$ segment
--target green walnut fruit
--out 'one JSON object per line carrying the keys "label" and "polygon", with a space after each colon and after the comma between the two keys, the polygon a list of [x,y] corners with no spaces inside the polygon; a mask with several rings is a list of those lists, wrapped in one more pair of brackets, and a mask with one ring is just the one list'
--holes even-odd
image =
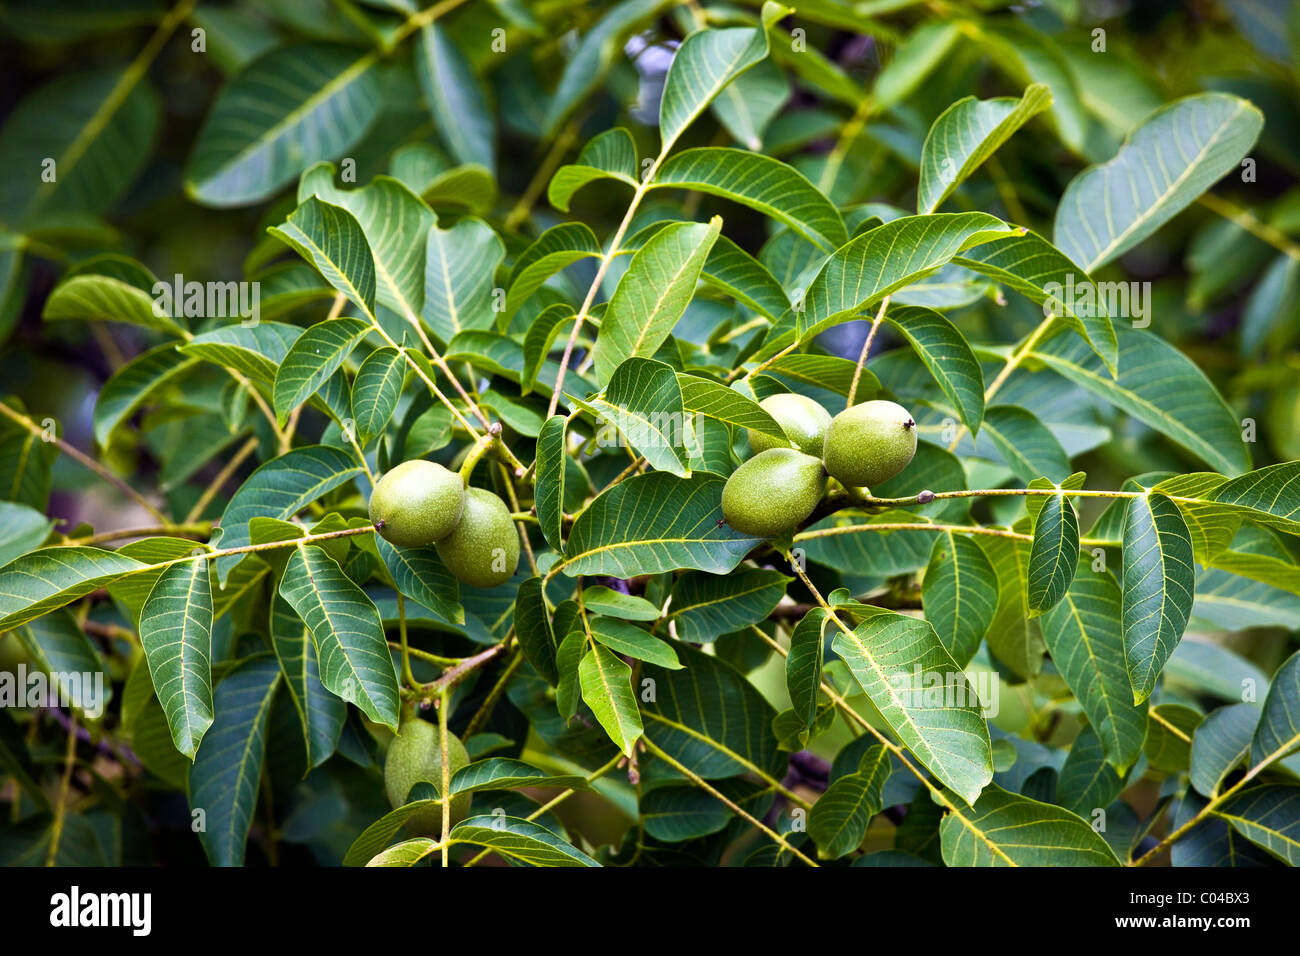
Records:
{"label": "green walnut fruit", "polygon": [[[831,421],[831,415],[816,401],[796,393],[783,393],[770,396],[759,403],[776,421],[796,448],[806,454],[820,456],[823,448],[825,433]],[[750,430],[748,436],[753,451],[757,454],[772,448],[783,447],[770,435]]]}
{"label": "green walnut fruit", "polygon": [[489,588],[501,585],[513,576],[519,559],[520,541],[508,508],[499,496],[481,489],[470,488],[465,491],[464,508],[460,522],[451,533],[436,544],[438,554],[445,566],[461,581],[475,587]]}
{"label": "green walnut fruit", "polygon": [[849,487],[872,487],[900,473],[913,458],[917,444],[916,423],[908,411],[893,401],[875,400],[848,408],[833,418],[827,430],[822,455],[827,472],[838,481]]}
{"label": "green walnut fruit", "polygon": [[430,460],[417,459],[404,462],[389,470],[376,484],[369,502],[369,516],[381,536],[391,543],[403,547],[423,547],[442,539],[454,530],[460,520],[465,500],[464,483],[459,475]]}
{"label": "green walnut fruit", "polygon": [[790,448],[772,448],[762,452],[740,465],[726,482],[722,497],[723,514],[728,524],[742,533],[764,537],[772,536],[794,528],[811,514],[822,498],[825,488],[825,476],[820,459]]}
{"label": "green walnut fruit", "polygon": [[[419,783],[430,783],[440,793],[442,786],[442,752],[439,739],[439,727],[415,717],[401,724],[400,733],[390,744],[384,766],[384,784],[389,802],[395,809],[405,804],[411,789]],[[440,806],[416,814],[407,821],[408,828],[418,835],[440,837],[442,821]],[[471,761],[462,742],[449,732],[447,742],[449,770],[448,778]],[[466,793],[452,798],[450,806],[451,825],[466,817],[469,810],[472,794]]]}

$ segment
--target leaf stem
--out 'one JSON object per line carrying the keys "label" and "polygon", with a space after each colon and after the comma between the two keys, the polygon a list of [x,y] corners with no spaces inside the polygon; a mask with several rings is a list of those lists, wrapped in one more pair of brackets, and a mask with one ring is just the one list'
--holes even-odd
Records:
{"label": "leaf stem", "polygon": [[868,358],[872,344],[880,326],[883,321],[891,299],[887,295],[882,301],[866,337],[856,366],[847,397],[846,408],[853,406],[864,366]]}
{"label": "leaf stem", "polygon": [[112,484],[140,505],[162,524],[171,524],[164,513],[129,485],[98,462],[55,434],[46,437],[46,432],[28,417],[18,412],[3,402],[0,402],[0,414],[24,428],[41,441],[53,443],[64,453],[106,481]]}
{"label": "leaf stem", "polygon": [[545,418],[555,415],[574,348],[608,268],[618,253],[622,241],[640,204],[665,158],[670,144],[666,144],[639,182],[623,218],[610,242],[608,249],[602,255],[595,275],[574,321],[574,325],[564,349],[553,391]]}
{"label": "leaf stem", "polygon": [[240,466],[258,447],[260,443],[258,438],[255,434],[248,439],[222,468],[209,484],[184,519],[187,524],[198,520],[211,502],[225,484],[236,472]]}
{"label": "leaf stem", "polygon": [[[1050,329],[1056,317],[1055,313],[1049,313],[1044,319],[1012,353],[992,383],[986,388],[985,395],[986,404],[994,397],[1010,376],[1033,348]],[[961,439],[966,433],[966,428],[963,424],[958,429],[955,436],[948,446],[949,451],[955,450]]]}
{"label": "leaf stem", "polygon": [[787,841],[785,837],[768,827],[718,790],[705,780],[665,752],[651,740],[643,737],[645,745],[650,752],[664,761],[686,777],[696,786],[708,793],[736,814],[810,867],[817,868],[818,864]]}
{"label": "leaf stem", "polygon": [[1207,191],[1198,198],[1199,203],[1295,260],[1300,260],[1300,247],[1279,229],[1258,219],[1254,214],[1232,202]]}
{"label": "leaf stem", "polygon": [[448,743],[448,711],[450,707],[450,687],[442,689],[437,702],[439,721],[439,734],[441,757],[441,777],[439,789],[439,799],[441,806],[441,835],[440,846],[442,867],[449,867],[450,795],[450,781],[451,773]]}
{"label": "leaf stem", "polygon": [[197,540],[203,540],[212,530],[212,522],[187,522],[183,524],[117,529],[75,539],[64,539],[59,546],[89,546],[129,538],[141,538],[162,535],[193,537]]}
{"label": "leaf stem", "polygon": [[557,136],[521,196],[504,220],[503,227],[506,231],[513,231],[529,218],[533,207],[557,168],[563,156],[574,142],[581,127],[580,118],[574,117],[568,121]]}
{"label": "leaf stem", "polygon": [[47,867],[55,866],[63,829],[72,776],[76,761],[77,727],[76,713],[70,710],[68,715],[67,736],[63,773],[61,778],[58,798],[54,807],[54,818],[51,825],[50,840],[45,863]]}

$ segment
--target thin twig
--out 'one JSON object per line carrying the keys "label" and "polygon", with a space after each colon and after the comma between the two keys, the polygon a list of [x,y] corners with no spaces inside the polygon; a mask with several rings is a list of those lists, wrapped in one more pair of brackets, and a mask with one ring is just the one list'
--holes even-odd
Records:
{"label": "thin twig", "polygon": [[0,414],[23,427],[40,440],[53,443],[63,452],[94,473],[117,488],[135,501],[161,523],[170,524],[166,515],[141,494],[98,462],[61,438],[54,434],[47,438],[44,430],[29,418],[13,409],[5,403],[0,402]]}

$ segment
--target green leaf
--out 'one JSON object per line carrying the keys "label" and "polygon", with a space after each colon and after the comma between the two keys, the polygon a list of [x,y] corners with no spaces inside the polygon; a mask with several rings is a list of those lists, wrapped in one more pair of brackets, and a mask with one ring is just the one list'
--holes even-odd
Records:
{"label": "green leaf", "polygon": [[515,859],[531,865],[553,867],[600,866],[595,860],[578,850],[544,827],[515,817],[495,815],[479,815],[464,820],[452,827],[449,839],[457,843],[469,843],[486,847],[505,857]]}
{"label": "green leaf", "polygon": [[766,619],[784,596],[789,577],[771,569],[747,568],[739,572],[723,576],[715,574],[692,573],[679,576],[672,587],[669,615],[675,622],[679,639],[693,643],[711,643],[724,634],[735,632]]}
{"label": "green leaf", "polygon": [[754,430],[787,441],[787,437],[781,427],[761,405],[732,388],[695,375],[678,373],[677,380],[681,390],[683,407],[686,412],[702,414],[728,424]]}
{"label": "green leaf", "polygon": [[1252,767],[1267,765],[1285,757],[1300,748],[1300,652],[1293,654],[1279,667],[1272,680],[1259,723],[1251,742],[1250,757]]}
{"label": "green leaf", "polygon": [[837,632],[831,645],[898,738],[939,781],[972,804],[993,776],[991,742],[975,691],[927,621],[885,611],[867,619],[850,633]]}
{"label": "green leaf", "polygon": [[388,847],[375,855],[363,864],[368,867],[410,867],[438,849],[438,841],[428,837],[417,837]]}
{"label": "green leaf", "polygon": [[1149,723],[1144,748],[1145,753],[1152,769],[1166,773],[1179,774],[1188,771],[1190,763],[1190,745],[1195,731],[1204,718],[1199,711],[1180,704],[1161,704],[1151,708],[1152,719]]}
{"label": "green leaf", "polygon": [[342,865],[347,867],[360,866],[410,866],[437,846],[436,841],[428,840],[429,847],[425,848],[419,839],[400,842],[388,848],[389,842],[402,828],[409,819],[423,812],[440,808],[440,799],[421,799],[411,801],[390,811],[368,826],[353,842],[343,857]]}
{"label": "green leaf", "polygon": [[220,681],[214,693],[215,719],[188,772],[189,800],[192,811],[203,811],[205,825],[198,836],[210,863],[215,866],[243,866],[246,841],[259,794],[268,718],[280,675],[278,663],[268,654],[241,662]]}
{"label": "green leaf", "polygon": [[1191,747],[1189,780],[1198,792],[1207,797],[1215,796],[1224,778],[1244,760],[1250,752],[1252,739],[1260,722],[1261,711],[1257,704],[1239,703],[1217,708],[1196,728]]}
{"label": "green leaf", "polygon": [[1235,167],[1254,145],[1264,122],[1261,112],[1248,101],[1222,93],[1202,93],[1182,98],[1161,108],[1133,130],[1113,160],[1084,170],[1068,185],[1058,207],[1054,227],[1055,243],[1065,255],[1088,271],[1113,260],[1145,239]]}
{"label": "green leaf", "polygon": [[1254,522],[1291,534],[1300,534],[1300,461],[1293,461],[1268,466],[1240,476],[1220,486],[1212,497],[1216,503],[1239,509],[1248,509],[1244,515]]}
{"label": "green leaf", "polygon": [[[60,77],[25,96],[7,118],[0,140],[0,161],[5,169],[25,171],[0,183],[0,219],[13,226],[47,221],[62,214],[83,213],[97,214],[109,210],[125,193],[149,160],[159,124],[160,105],[157,95],[143,76],[137,77],[132,69],[96,69]],[[48,180],[40,174],[45,161],[52,160],[56,175]]]}
{"label": "green leaf", "polygon": [[808,833],[817,845],[819,856],[824,859],[837,859],[856,849],[864,838],[871,818],[881,811],[883,787],[892,770],[889,752],[882,746],[869,747],[857,771],[834,780],[813,805],[808,821]]}
{"label": "green leaf", "polygon": [[1252,842],[1291,866],[1300,865],[1300,785],[1267,785],[1244,791],[1215,811],[1216,815],[1229,821],[1234,828]]}
{"label": "green leaf", "polygon": [[1061,252],[1036,233],[1028,231],[1022,235],[979,246],[953,258],[953,263],[988,276],[1020,293],[1058,315],[1089,344],[1113,378],[1117,371],[1118,344],[1114,327],[1106,308],[1108,297],[1101,294],[1103,290]]}
{"label": "green leaf", "polygon": [[1015,673],[1023,677],[1035,675],[1041,670],[1044,645],[1038,621],[1030,616],[1027,595],[1027,575],[1031,545],[1025,541],[996,536],[980,535],[978,540],[997,575],[999,592],[998,605],[992,622],[986,633],[988,644],[994,655]]}
{"label": "green leaf", "polygon": [[828,252],[843,244],[847,238],[840,212],[802,173],[779,160],[761,154],[731,148],[705,147],[685,150],[675,154],[662,164],[649,188],[673,188],[694,190],[722,197],[746,205],[787,226]]}
{"label": "green leaf", "polygon": [[667,669],[679,669],[681,665],[671,645],[633,624],[609,617],[593,615],[589,620],[593,638],[599,643],[611,649],[622,656],[652,663]]}
{"label": "green leaf", "polygon": [[719,235],[704,265],[702,280],[776,323],[790,308],[790,301],[784,290],[766,267],[728,238]]}
{"label": "green leaf", "polygon": [[[50,682],[74,708],[93,719],[103,718],[112,689],[112,675],[108,673],[94,644],[70,611],[62,609],[32,621],[14,634],[25,644],[32,659],[29,665],[29,674],[37,668],[49,677]],[[103,692],[99,694],[91,681],[103,679]]]}
{"label": "green leaf", "polygon": [[46,301],[41,317],[47,321],[74,320],[98,321],[103,320],[125,322],[142,327],[179,335],[185,332],[183,325],[170,315],[164,303],[171,302],[171,309],[180,311],[184,304],[172,302],[172,287],[159,283],[155,286],[167,289],[166,299],[156,300],[144,290],[115,277],[92,274],[73,275],[59,284]]}
{"label": "green leaf", "polygon": [[143,570],[147,566],[129,557],[92,547],[52,547],[24,554],[0,569],[0,631],[8,631],[69,603],[132,572]]}
{"label": "green leaf", "polygon": [[1068,457],[1053,433],[1031,412],[1021,406],[999,405],[987,408],[984,420],[985,432],[997,448],[1008,467],[1023,481],[1028,482],[1044,475],[1053,482],[1063,482],[1072,472]]}
{"label": "green leaf", "polygon": [[[856,362],[834,356],[792,353],[780,358],[769,367],[769,372],[783,379],[822,388],[846,396],[850,390],[856,369]],[[862,368],[856,395],[865,399],[881,390],[879,381],[870,370]]]}
{"label": "green leaf", "polygon": [[658,472],[628,478],[596,497],[575,521],[566,545],[563,569],[569,576],[601,574],[624,578],[680,568],[693,568],[723,575],[731,571],[760,540],[719,524],[723,478],[708,474],[695,474],[689,480]]}
{"label": "green leaf", "polygon": [[[353,457],[341,449],[322,445],[299,447],[262,465],[252,473],[230,499],[220,521],[219,534],[215,534],[209,543],[224,549],[252,544],[249,523],[255,516],[287,520],[328,492],[349,482],[362,473],[362,468]],[[241,560],[242,554],[217,558],[219,584],[224,587],[231,569]]]}
{"label": "green leaf", "polygon": [[245,67],[224,90],[208,114],[186,171],[185,189],[197,202],[214,207],[242,206],[267,199],[314,162],[343,155],[362,139],[384,101],[373,54],[357,56],[355,49],[309,44],[277,47]]}
{"label": "green leaf", "polygon": [[113,431],[134,413],[149,397],[198,362],[177,350],[175,343],[167,343],[145,352],[117,370],[101,389],[95,404],[93,424],[96,442],[102,447],[107,446]]}
{"label": "green leaf", "polygon": [[1079,560],[1079,539],[1078,518],[1071,503],[1061,494],[1048,496],[1037,517],[1034,527],[1034,540],[1031,548],[1027,583],[1030,614],[1040,614],[1056,606],[1064,596],[1074,577]]}
{"label": "green leaf", "polygon": [[1195,585],[1192,547],[1187,528],[1177,508],[1169,498],[1156,492],[1128,500],[1123,531],[1123,631],[1126,662],[1135,703],[1141,703],[1151,695],[1161,671],[1182,636],[1191,612]]}
{"label": "green leaf", "polygon": [[376,275],[373,255],[361,224],[350,211],[341,206],[326,202],[313,194],[302,202],[282,225],[267,230],[273,235],[281,239],[315,267],[332,287],[342,293],[369,318],[373,320],[376,295]]}
{"label": "green leaf", "polygon": [[[671,473],[684,478],[690,475],[685,444],[685,422],[681,392],[676,375],[670,366],[653,360],[635,357],[624,360],[612,373],[603,394],[586,403],[596,416],[599,432],[611,427],[617,429],[629,445],[657,470]],[[600,441],[611,442],[614,436],[607,436]]]}
{"label": "green leaf", "polygon": [[436,21],[421,28],[416,49],[416,65],[421,88],[441,137],[457,160],[462,163],[481,165],[490,171],[495,169],[494,150],[494,125],[484,92],[465,55],[449,35]]}
{"label": "green leaf", "polygon": [[[527,395],[534,389],[538,376],[557,337],[566,324],[577,318],[573,308],[566,303],[557,303],[548,307],[532,321],[526,332],[523,347],[523,366],[520,378],[521,394]],[[549,382],[544,384],[544,389],[548,394],[553,388]]]}
{"label": "green leaf", "polygon": [[1058,671],[1075,696],[1104,747],[1107,760],[1122,773],[1134,763],[1141,752],[1147,725],[1146,708],[1135,704],[1124,660],[1121,597],[1119,586],[1109,572],[1092,570],[1091,559],[1083,560],[1063,600],[1041,617],[1043,637]]}
{"label": "green leaf", "polygon": [[163,708],[177,750],[192,759],[213,719],[210,661],[213,612],[209,562],[202,557],[186,562],[176,563],[165,569],[153,587],[140,615],[140,636],[158,699]]}
{"label": "green leaf", "polygon": [[691,786],[666,785],[654,788],[642,797],[638,808],[647,833],[655,839],[667,842],[682,842],[707,836],[725,829],[734,817],[732,811],[712,795]]}
{"label": "green leaf", "polygon": [[946,649],[960,666],[968,665],[993,622],[999,598],[998,577],[985,552],[968,536],[948,531],[936,537],[922,583],[922,599],[925,615]]}
{"label": "green leaf", "polygon": [[561,641],[556,652],[556,667],[559,674],[555,699],[556,707],[562,719],[568,724],[577,712],[581,693],[579,667],[588,640],[583,630],[574,630]]}
{"label": "green leaf", "polygon": [[951,866],[1119,866],[1119,861],[1107,843],[1082,819],[1067,810],[1012,793],[994,785],[987,788],[968,814],[945,816],[939,826],[944,863]]}
{"label": "green leaf", "polygon": [[[548,186],[548,200],[557,209],[568,213],[572,196],[585,185],[600,179],[612,179],[637,188],[639,184],[638,166],[636,145],[630,133],[622,127],[616,127],[598,134],[585,144],[575,163],[562,166],[552,178]],[[567,230],[580,242],[585,240],[578,227],[591,231],[581,224],[562,224],[546,231]],[[600,254],[598,243],[595,255]]]}
{"label": "green leaf", "polygon": [[917,210],[921,214],[934,212],[957,188],[1028,120],[1051,106],[1051,91],[1044,84],[1032,84],[1020,99],[1004,97],[981,101],[973,97],[966,97],[950,105],[932,125],[922,148]]}
{"label": "green leaf", "polygon": [[425,236],[437,218],[420,198],[397,179],[377,175],[363,188],[343,189],[336,187],[334,165],[322,162],[306,171],[299,182],[298,199],[301,204],[314,194],[325,202],[344,208],[356,219],[370,248],[375,274],[375,298],[379,303],[401,315],[408,322],[416,324],[423,308],[425,253],[424,243],[411,238]]}
{"label": "green leaf", "polygon": [[622,49],[624,41],[637,25],[657,15],[671,4],[671,0],[625,0],[606,11],[591,29],[584,34],[567,62],[547,109],[543,126],[546,137],[553,136],[576,107],[586,96],[599,86]]}
{"label": "green leaf", "polygon": [[293,549],[278,591],[310,628],[317,648],[321,679],[326,688],[346,701],[356,704],[372,721],[397,729],[398,695],[397,676],[378,611],[368,597],[342,571],[337,563],[318,547],[300,544]]}
{"label": "green leaf", "polygon": [[25,504],[0,500],[0,569],[4,567],[19,556],[35,549],[45,540],[54,523],[39,511]]}
{"label": "green leaf", "polygon": [[466,329],[485,330],[494,325],[496,315],[493,302],[496,268],[504,255],[504,245],[494,230],[481,220],[467,216],[446,230],[435,225],[427,235],[425,285],[423,317],[439,338],[448,343],[456,333]]}
{"label": "green leaf", "polygon": [[372,326],[369,322],[353,318],[337,318],[324,320],[306,329],[290,348],[276,375],[274,390],[274,406],[279,422],[283,426],[290,412],[318,390],[344,363],[356,345]]}
{"label": "green leaf", "polygon": [[374,351],[362,362],[355,379],[352,392],[352,411],[357,442],[363,448],[384,431],[395,412],[406,377],[407,365],[402,355],[397,349],[385,347]]}
{"label": "green leaf", "polygon": [[625,756],[631,757],[636,742],[643,734],[642,720],[631,683],[631,668],[615,654],[603,646],[598,645],[591,648],[583,657],[578,670],[582,696],[610,738]]}
{"label": "green leaf", "polygon": [[684,669],[670,670],[647,664],[641,670],[643,693],[651,695],[642,704],[647,738],[692,772],[706,779],[724,778],[752,772],[778,777],[784,773],[785,760],[771,731],[775,710],[755,687],[730,665],[684,644],[675,649]]}
{"label": "green leaf", "polygon": [[582,604],[589,611],[623,619],[629,621],[656,621],[661,616],[659,608],[644,598],[614,590],[602,585],[593,585],[584,588],[582,592]]}
{"label": "green leaf", "polygon": [[814,606],[791,631],[789,652],[786,659],[786,684],[794,713],[806,731],[813,726],[817,713],[824,659],[824,647],[825,629],[829,619],[824,609]]}
{"label": "green leaf", "polygon": [[951,260],[957,254],[973,246],[1017,236],[1021,231],[986,213],[973,212],[899,218],[870,230],[840,247],[825,262],[808,288],[804,310],[796,314],[798,341],[805,342],[827,328],[851,318]]}
{"label": "green leaf", "polygon": [[377,535],[374,540],[380,556],[392,577],[397,589],[405,596],[440,615],[449,622],[456,624],[464,623],[464,610],[460,602],[459,587],[456,579],[442,563],[433,547],[405,548],[394,545]]}
{"label": "green leaf", "polygon": [[1236,416],[1202,371],[1177,349],[1149,331],[1116,327],[1118,343],[1118,375],[1114,380],[1084,343],[1071,336],[1057,336],[1034,347],[1029,356],[1160,432],[1219,471],[1233,476],[1249,469],[1249,455]]}
{"label": "green leaf", "polygon": [[876,111],[887,110],[908,98],[921,86],[927,76],[934,71],[949,53],[962,34],[957,23],[937,20],[920,24],[897,48],[891,60],[880,72],[876,79],[872,93]]}
{"label": "green leaf", "polygon": [[562,530],[565,483],[567,417],[557,414],[544,422],[537,439],[536,456],[535,504],[541,531],[547,543],[552,549],[562,552],[564,547]]}
{"label": "green leaf", "polygon": [[492,758],[474,762],[456,771],[450,782],[450,793],[454,795],[483,790],[519,789],[525,787],[544,787],[562,789],[589,789],[586,777],[582,775],[553,775],[522,761],[508,758]]}
{"label": "green leaf", "polygon": [[985,407],[983,375],[978,361],[966,340],[952,323],[938,312],[924,308],[904,306],[890,310],[887,318],[909,343],[955,408],[961,421],[973,435],[978,433]]}
{"label": "green leaf", "polygon": [[43,435],[23,429],[0,438],[0,500],[8,500],[40,510],[46,509],[50,493],[52,463],[57,453],[57,446],[43,440]]}
{"label": "green leaf", "polygon": [[542,578],[536,576],[525,579],[519,586],[514,607],[514,626],[516,635],[525,657],[543,678],[553,685],[558,683],[559,677],[556,664],[557,640],[553,632],[552,621],[546,605]]}
{"label": "green leaf", "polygon": [[1107,757],[1104,746],[1091,724],[1087,724],[1080,730],[1058,775],[1056,802],[1068,810],[1086,819],[1092,819],[1094,810],[1108,808],[1122,790],[1123,784],[1121,777]]}
{"label": "green leaf", "polygon": [[700,29],[689,35],[677,50],[667,74],[660,104],[660,127],[663,154],[667,152],[685,130],[728,84],[767,57],[769,42],[768,31],[775,22],[793,11],[787,7],[769,0],[763,6],[758,28]]}
{"label": "green leaf", "polygon": [[716,118],[738,143],[755,152],[762,151],[764,134],[792,96],[792,87],[784,72],[769,58],[761,62],[726,86],[710,106]]}
{"label": "green leaf", "polygon": [[562,223],[548,229],[518,255],[511,270],[506,299],[506,315],[511,316],[552,276],[572,264],[585,258],[599,258],[603,253],[595,233],[585,223]]}
{"label": "green leaf", "polygon": [[346,705],[341,699],[328,692],[321,681],[316,648],[310,630],[284,598],[277,593],[272,598],[269,632],[273,648],[286,681],[286,685],[302,726],[309,767],[314,768],[325,762],[336,750],[347,715]]}
{"label": "green leaf", "polygon": [[601,382],[609,381],[616,368],[629,357],[652,357],[666,339],[691,300],[700,272],[721,227],[721,218],[715,217],[708,225],[696,223],[672,223],[661,230],[635,254],[614,293],[604,316],[594,350],[596,370]]}
{"label": "green leaf", "polygon": [[227,367],[266,386],[268,396],[280,363],[288,353],[290,347],[302,333],[302,329],[283,323],[263,321],[255,325],[232,324],[198,335],[179,347],[182,352],[223,367]]}

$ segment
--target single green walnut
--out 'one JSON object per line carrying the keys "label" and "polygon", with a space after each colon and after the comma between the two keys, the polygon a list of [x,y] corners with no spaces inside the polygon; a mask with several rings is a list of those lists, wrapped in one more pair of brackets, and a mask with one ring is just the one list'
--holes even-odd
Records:
{"label": "single green walnut", "polygon": [[461,516],[465,499],[464,483],[459,475],[434,462],[421,459],[404,461],[386,472],[373,489],[369,504],[369,517],[381,536],[391,543],[403,547],[423,547],[444,538],[456,528]]}
{"label": "single green walnut", "polygon": [[772,536],[794,528],[811,514],[821,500],[825,489],[825,475],[820,459],[791,448],[772,448],[762,452],[740,465],[727,480],[722,497],[722,508],[725,519],[733,528],[746,534],[764,537]]}
{"label": "single green walnut", "polygon": [[827,430],[822,456],[827,472],[845,486],[870,488],[900,473],[913,458],[917,444],[916,423],[908,411],[896,403],[883,400],[874,400],[848,408],[834,417]]}
{"label": "single green walnut", "polygon": [[[767,397],[760,404],[776,421],[796,448],[806,454],[820,456],[823,448],[825,433],[831,421],[831,415],[817,402],[805,396],[793,393],[782,393]],[[748,436],[755,455],[771,448],[782,447],[773,436],[749,429]]]}
{"label": "single green walnut", "polygon": [[451,533],[436,543],[437,553],[446,567],[461,581],[472,586],[487,588],[499,586],[509,580],[516,570],[520,553],[520,541],[509,509],[498,496],[488,491],[471,487],[466,489],[464,507],[460,522]]}
{"label": "single green walnut", "polygon": [[[384,784],[389,802],[395,808],[404,805],[411,790],[417,783],[430,783],[438,793],[442,788],[442,756],[439,727],[416,717],[404,722],[389,747],[384,766]],[[417,835],[441,837],[441,806],[417,813],[406,821],[408,828]],[[447,740],[449,778],[471,761],[462,742],[449,732]],[[466,793],[452,798],[450,806],[450,819],[452,826],[468,814],[472,794]]]}

